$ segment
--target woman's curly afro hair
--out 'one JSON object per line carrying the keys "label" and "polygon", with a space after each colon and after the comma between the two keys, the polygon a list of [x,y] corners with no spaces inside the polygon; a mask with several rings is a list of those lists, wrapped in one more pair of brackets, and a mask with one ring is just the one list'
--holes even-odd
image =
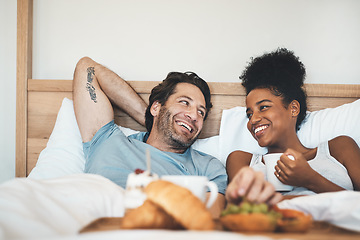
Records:
{"label": "woman's curly afro hair", "polygon": [[304,65],[294,53],[284,48],[279,48],[272,52],[263,54],[263,55],[252,59],[245,69],[240,77],[243,86],[245,87],[247,96],[252,90],[259,88],[267,88],[271,90],[274,95],[282,97],[284,105],[286,109],[293,100],[297,100],[300,104],[300,113],[299,113],[296,125],[296,130],[298,130],[303,120],[305,119],[307,108],[306,97],[307,99],[306,93],[303,87],[306,75],[306,71]]}

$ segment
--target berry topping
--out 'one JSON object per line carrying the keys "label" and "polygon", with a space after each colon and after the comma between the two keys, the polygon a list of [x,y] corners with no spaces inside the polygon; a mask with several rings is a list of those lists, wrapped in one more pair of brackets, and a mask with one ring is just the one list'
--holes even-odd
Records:
{"label": "berry topping", "polygon": [[144,170],[138,168],[138,169],[135,170],[135,174],[140,174],[144,172]]}

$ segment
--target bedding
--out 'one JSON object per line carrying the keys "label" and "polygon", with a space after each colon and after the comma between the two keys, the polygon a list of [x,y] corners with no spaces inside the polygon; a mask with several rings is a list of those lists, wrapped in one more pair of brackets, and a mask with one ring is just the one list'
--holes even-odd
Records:
{"label": "bedding", "polygon": [[[124,190],[109,180],[99,175],[80,173],[57,178],[43,180],[24,178],[16,178],[0,185],[0,239],[125,239],[129,238],[134,239],[152,238],[161,239],[246,239],[250,236],[222,231],[175,231],[155,230],[121,230],[79,234],[80,230],[96,219],[106,217],[122,217],[124,213]],[[319,194],[311,196],[301,197],[281,202],[278,207],[296,209],[311,214],[314,220],[329,222],[337,226],[354,231],[360,232],[360,192],[343,191],[339,192]],[[250,239],[271,239],[264,236],[254,236]]]}
{"label": "bedding", "polygon": [[123,189],[109,180],[99,175],[85,174],[75,174],[64,177],[45,180],[40,180],[21,178],[17,178],[6,182],[0,185],[0,239],[28,238],[32,237],[36,238],[54,236],[76,235],[80,229],[92,221],[100,217],[121,217],[124,215],[123,198]]}
{"label": "bedding", "polygon": [[350,191],[342,191],[336,192],[323,193],[309,196],[299,197],[289,200],[285,200],[279,203],[277,207],[286,209],[288,208],[297,210],[302,211],[311,215],[315,220],[320,221],[326,221],[338,226],[348,229],[360,232],[360,192]]}

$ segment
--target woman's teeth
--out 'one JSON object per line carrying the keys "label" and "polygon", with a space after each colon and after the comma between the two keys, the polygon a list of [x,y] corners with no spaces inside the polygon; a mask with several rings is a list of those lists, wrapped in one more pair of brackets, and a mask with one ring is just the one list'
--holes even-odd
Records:
{"label": "woman's teeth", "polygon": [[259,126],[261,127],[257,127],[254,131],[255,134],[260,131],[265,129],[269,126]]}

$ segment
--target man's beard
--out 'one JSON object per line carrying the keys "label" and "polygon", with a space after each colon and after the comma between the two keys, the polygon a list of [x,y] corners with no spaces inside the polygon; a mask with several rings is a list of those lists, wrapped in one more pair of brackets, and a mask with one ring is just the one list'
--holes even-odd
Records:
{"label": "man's beard", "polygon": [[174,129],[171,112],[164,106],[162,106],[159,113],[158,120],[156,126],[158,131],[163,133],[164,137],[170,146],[175,149],[184,149],[184,150],[191,146],[196,140],[198,136],[198,134],[195,138],[191,139],[188,139],[188,141],[185,141],[177,134],[175,129]]}

